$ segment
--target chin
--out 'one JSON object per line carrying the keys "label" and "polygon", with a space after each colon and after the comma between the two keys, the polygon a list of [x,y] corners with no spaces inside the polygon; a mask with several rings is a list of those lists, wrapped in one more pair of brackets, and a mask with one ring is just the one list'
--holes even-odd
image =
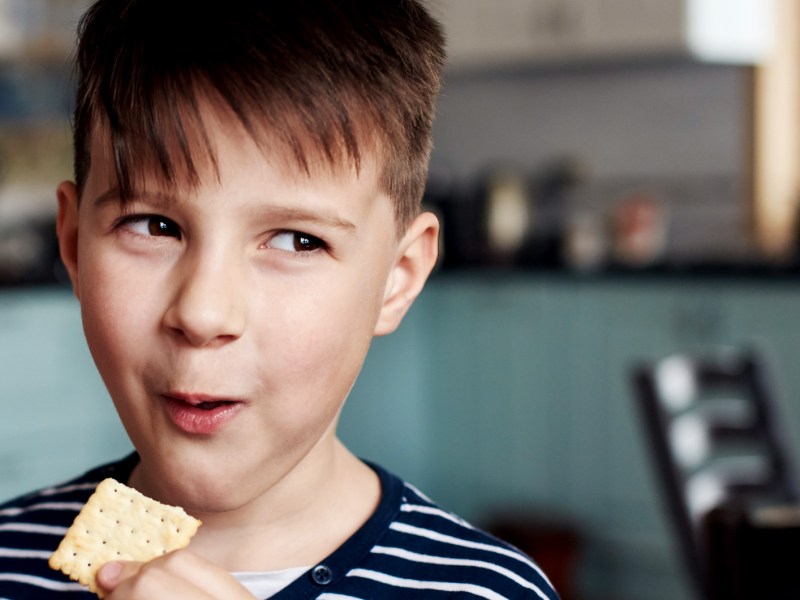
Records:
{"label": "chin", "polygon": [[186,474],[180,480],[176,482],[168,492],[173,496],[174,501],[190,513],[195,514],[225,513],[238,509],[248,503],[249,499],[241,483],[232,478],[217,478],[211,481]]}
{"label": "chin", "polygon": [[177,454],[165,460],[156,461],[157,467],[149,472],[145,479],[153,482],[152,489],[158,499],[166,503],[182,507],[189,512],[217,513],[230,511],[247,504],[252,494],[248,489],[253,484],[253,477],[247,475],[239,464],[232,468],[228,460],[214,460],[214,456],[193,460],[187,456],[178,458]]}
{"label": "chin", "polygon": [[187,512],[199,518],[203,515],[217,515],[232,512],[241,507],[241,504],[233,501],[229,496],[225,498],[206,498],[188,499],[187,503],[183,507]]}

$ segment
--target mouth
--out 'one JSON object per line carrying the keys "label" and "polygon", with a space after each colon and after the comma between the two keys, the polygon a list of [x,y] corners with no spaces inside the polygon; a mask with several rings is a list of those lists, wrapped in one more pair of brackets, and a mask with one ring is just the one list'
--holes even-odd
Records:
{"label": "mouth", "polygon": [[200,395],[176,393],[162,395],[168,415],[175,426],[184,433],[199,435],[210,435],[220,430],[231,422],[241,411],[244,407],[244,403],[238,400]]}
{"label": "mouth", "polygon": [[235,403],[234,401],[220,400],[218,401],[204,401],[193,406],[202,410],[210,411],[215,409],[221,406],[227,406],[231,405]]}

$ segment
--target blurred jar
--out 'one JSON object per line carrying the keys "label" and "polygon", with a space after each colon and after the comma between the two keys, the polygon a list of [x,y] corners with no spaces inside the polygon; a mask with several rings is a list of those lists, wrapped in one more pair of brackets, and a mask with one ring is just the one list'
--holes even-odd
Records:
{"label": "blurred jar", "polygon": [[612,219],[613,243],[614,258],[622,265],[634,267],[647,267],[663,259],[666,249],[668,222],[667,211],[663,204],[654,194],[646,192],[634,192],[620,201],[615,208]]}
{"label": "blurred jar", "polygon": [[601,218],[588,211],[576,211],[569,216],[565,227],[564,237],[563,258],[566,265],[573,270],[585,272],[598,270],[605,265],[608,253],[608,242],[606,229]]}

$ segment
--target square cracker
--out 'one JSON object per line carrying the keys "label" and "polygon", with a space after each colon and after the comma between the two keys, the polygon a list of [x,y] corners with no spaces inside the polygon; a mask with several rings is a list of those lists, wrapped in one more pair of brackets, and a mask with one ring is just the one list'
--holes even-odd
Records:
{"label": "square cracker", "polygon": [[129,560],[145,562],[174,550],[186,547],[202,522],[187,514],[182,508],[162,504],[113,479],[109,478],[102,481],[77,516],[48,563],[51,568],[62,572],[102,598],[104,594],[95,581],[96,573],[104,563],[114,560]]}

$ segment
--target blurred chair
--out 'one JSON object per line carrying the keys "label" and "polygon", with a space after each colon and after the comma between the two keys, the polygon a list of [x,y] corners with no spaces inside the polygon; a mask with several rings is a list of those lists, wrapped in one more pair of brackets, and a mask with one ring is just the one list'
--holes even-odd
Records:
{"label": "blurred chair", "polygon": [[758,575],[751,559],[755,554],[751,540],[764,538],[752,535],[753,523],[749,516],[760,507],[789,505],[800,500],[800,492],[793,458],[776,404],[775,394],[763,361],[754,351],[744,350],[739,353],[702,356],[673,355],[651,364],[639,364],[633,368],[634,390],[663,494],[685,563],[701,597],[732,599],[752,588],[748,582]]}

